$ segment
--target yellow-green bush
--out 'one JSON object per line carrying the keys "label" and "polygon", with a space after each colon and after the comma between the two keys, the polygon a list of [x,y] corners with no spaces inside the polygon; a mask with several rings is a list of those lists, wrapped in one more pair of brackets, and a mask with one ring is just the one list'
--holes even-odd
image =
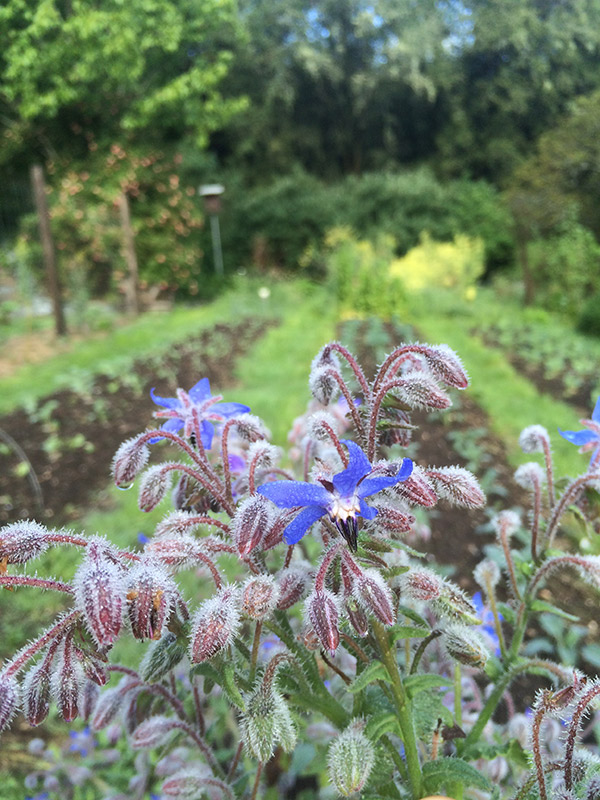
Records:
{"label": "yellow-green bush", "polygon": [[456,289],[466,293],[467,297],[474,296],[475,285],[485,269],[484,256],[484,242],[478,238],[470,238],[460,234],[455,236],[453,242],[436,242],[423,232],[419,245],[410,250],[404,257],[391,261],[390,274],[401,281],[405,288],[411,292],[431,287],[439,287]]}
{"label": "yellow-green bush", "polygon": [[325,238],[324,246],[327,271],[331,287],[337,297],[342,312],[362,315],[377,314],[385,318],[403,312],[405,305],[405,293],[401,283],[390,271],[390,265],[394,258],[394,239],[389,236],[381,236],[375,242],[357,239],[351,229],[346,227],[338,227],[329,231]]}

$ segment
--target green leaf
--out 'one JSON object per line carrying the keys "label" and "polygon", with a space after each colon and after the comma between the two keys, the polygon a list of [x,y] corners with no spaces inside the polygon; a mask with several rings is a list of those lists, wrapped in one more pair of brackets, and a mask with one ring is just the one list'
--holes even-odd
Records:
{"label": "green leaf", "polygon": [[243,710],[245,706],[244,700],[237,686],[236,681],[235,670],[233,664],[229,663],[224,665],[222,672],[223,678],[222,686],[228,698],[232,704]]}
{"label": "green leaf", "polygon": [[425,619],[412,609],[401,604],[398,608],[398,613],[410,619],[417,624],[417,626],[430,629],[429,623]]}
{"label": "green leaf", "polygon": [[383,680],[391,684],[392,681],[384,664],[376,660],[363,670],[349,686],[347,690],[354,694],[363,690],[368,685],[378,680]]}
{"label": "green leaf", "polygon": [[492,789],[492,783],[472,765],[458,758],[450,757],[443,757],[424,764],[423,769],[424,784],[428,793],[438,791],[449,782],[459,782],[468,786],[473,786],[489,793]]}
{"label": "green leaf", "polygon": [[416,638],[423,638],[427,636],[431,633],[431,628],[406,626],[395,626],[391,629],[392,639],[393,642],[401,639]]}
{"label": "green leaf", "polygon": [[536,599],[531,605],[531,610],[535,612],[546,612],[562,618],[571,622],[579,622],[580,618],[571,614],[549,603],[542,600]]}
{"label": "green leaf", "polygon": [[365,729],[365,733],[371,741],[376,742],[384,735],[391,732],[400,733],[398,721],[396,714],[391,712],[384,711],[370,716],[369,720]]}
{"label": "green leaf", "polygon": [[404,681],[404,685],[407,692],[412,696],[416,695],[417,693],[429,690],[448,686],[452,683],[452,679],[442,676],[434,674],[417,674],[406,677]]}

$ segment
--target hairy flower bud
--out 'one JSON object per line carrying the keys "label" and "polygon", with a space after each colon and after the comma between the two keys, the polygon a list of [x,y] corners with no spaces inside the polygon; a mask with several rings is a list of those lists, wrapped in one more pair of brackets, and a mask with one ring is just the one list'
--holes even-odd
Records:
{"label": "hairy flower bud", "polygon": [[472,603],[460,589],[449,581],[444,581],[443,587],[439,597],[433,600],[431,605],[434,612],[443,617],[462,622],[466,624],[477,625],[481,624],[481,620],[478,618],[476,609]]}
{"label": "hairy flower bud", "polygon": [[87,625],[97,643],[101,647],[111,646],[120,633],[125,596],[125,586],[123,569],[117,561],[113,550],[102,539],[94,539],[88,546],[85,559],[77,571],[74,579],[75,599],[78,607],[82,612]]}
{"label": "hairy flower bud", "polygon": [[166,516],[157,524],[154,534],[154,538],[170,538],[176,536],[190,534],[200,526],[195,515],[180,510],[171,513]]}
{"label": "hairy flower bud", "polygon": [[449,467],[440,467],[425,470],[427,477],[433,483],[435,490],[439,497],[443,498],[457,505],[469,508],[475,508],[485,506],[486,498],[477,480],[471,472],[458,466]]}
{"label": "hairy flower bud", "polygon": [[80,701],[80,710],[82,718],[87,722],[90,718],[96,707],[100,694],[99,686],[91,680],[87,680],[85,683],[81,692]]}
{"label": "hairy flower bud", "polygon": [[192,624],[192,633],[190,653],[190,658],[193,663],[201,663],[211,658],[228,645],[236,634],[240,623],[240,613],[236,591],[231,586],[225,586],[213,597],[203,602],[197,611]]}
{"label": "hairy flower bud", "polygon": [[513,475],[516,483],[523,488],[530,491],[540,487],[545,481],[546,474],[542,467],[537,462],[529,462],[519,466]]}
{"label": "hairy flower bud", "polygon": [[309,571],[310,567],[293,566],[281,572],[278,579],[279,589],[279,598],[277,603],[277,607],[282,610],[288,609],[303,597],[309,582]]}
{"label": "hairy flower bud", "polygon": [[344,610],[352,627],[359,637],[364,637],[368,634],[369,628],[367,617],[362,608],[358,606],[354,598],[349,597],[344,606]]}
{"label": "hairy flower bud", "polygon": [[540,425],[532,425],[525,428],[521,433],[519,439],[519,444],[523,451],[528,454],[545,452],[545,450],[550,448],[550,439],[547,429]]}
{"label": "hairy flower bud", "polygon": [[425,372],[415,370],[404,375],[402,379],[403,383],[401,387],[394,389],[394,393],[411,408],[427,410],[440,410],[448,408],[452,405],[451,399],[439,386],[433,378]]}
{"label": "hairy flower bud", "polygon": [[308,435],[313,439],[319,441],[328,441],[330,438],[330,430],[337,434],[338,426],[338,421],[333,415],[327,411],[318,411],[310,416],[307,421],[307,425]]}
{"label": "hairy flower bud", "polygon": [[189,535],[181,535],[174,538],[165,538],[153,539],[146,543],[145,552],[156,561],[171,567],[182,568],[188,567],[196,562],[198,556],[202,550],[201,539],[200,541]]}
{"label": "hairy flower bud", "polygon": [[254,442],[268,438],[270,434],[263,421],[258,417],[250,413],[245,413],[235,417],[236,430],[240,438],[249,442]]}
{"label": "hairy flower bud", "polygon": [[335,378],[332,373],[341,376],[338,358],[327,344],[317,355],[313,360],[309,377],[309,388],[315,399],[323,405],[328,405],[339,390],[339,386]]}
{"label": "hairy flower bud", "polygon": [[288,706],[280,693],[271,687],[267,687],[263,684],[246,699],[246,707],[241,720],[241,726],[242,738],[246,747],[253,756],[264,763],[270,759],[277,745],[281,745],[286,752],[291,752],[295,746],[296,732]]}
{"label": "hairy flower bud", "polygon": [[253,494],[240,504],[232,521],[233,537],[238,551],[243,558],[247,557],[253,550],[260,546],[272,524],[273,518],[272,505],[263,495]]}
{"label": "hairy flower bud", "polygon": [[31,726],[38,726],[47,718],[50,706],[50,677],[47,664],[43,661],[42,663],[33,667],[25,674],[22,685],[23,711],[24,717]]}
{"label": "hairy flower bud", "polygon": [[147,749],[159,747],[167,743],[170,739],[173,731],[176,729],[177,725],[173,719],[163,716],[153,716],[146,720],[136,727],[131,738],[131,744],[134,749]]}
{"label": "hairy flower bud", "polygon": [[505,538],[508,540],[521,526],[521,522],[520,518],[516,512],[508,510],[500,512],[492,521],[492,524],[497,534],[497,537],[501,540]]}
{"label": "hairy flower bud", "polygon": [[355,719],[329,747],[328,762],[330,779],[340,794],[345,797],[361,791],[367,783],[375,762],[375,749],[373,744],[363,732],[364,722]]}
{"label": "hairy flower bud", "polygon": [[242,609],[250,618],[258,620],[262,620],[268,617],[276,607],[279,596],[279,589],[274,577],[267,575],[251,576],[246,582],[242,590],[241,603]]}
{"label": "hairy flower bud", "polygon": [[496,563],[490,559],[485,559],[478,563],[474,570],[473,574],[474,578],[484,591],[487,593],[490,587],[492,588],[496,586],[500,580],[501,574],[500,569]]}
{"label": "hairy flower bud", "polygon": [[171,631],[166,631],[160,640],[153,642],[147,649],[139,668],[142,679],[147,683],[152,683],[160,680],[179,664],[184,657],[186,653],[185,647],[177,641],[177,637]]}
{"label": "hairy flower bud", "polygon": [[85,680],[83,668],[75,653],[72,639],[69,635],[58,647],[55,661],[53,665],[51,679],[51,693],[65,722],[72,722],[79,715],[79,694]]}
{"label": "hairy flower bud", "polygon": [[9,564],[23,564],[41,554],[48,548],[49,544],[47,540],[48,532],[44,526],[36,522],[27,520],[10,524],[0,529],[0,561]]}
{"label": "hairy flower bud", "polygon": [[305,606],[307,617],[324,649],[330,652],[333,657],[339,644],[339,631],[338,626],[339,614],[335,596],[326,589],[314,591],[307,600]]}
{"label": "hairy flower bud", "polygon": [[415,465],[411,474],[406,480],[398,483],[390,490],[411,505],[420,505],[426,507],[432,507],[437,503],[438,497],[431,483],[428,479],[423,469]]}
{"label": "hairy flower bud", "polygon": [[391,506],[382,504],[377,502],[373,504],[378,508],[378,514],[376,518],[376,526],[390,534],[395,535],[408,532],[416,521],[414,516],[403,512]]}
{"label": "hairy flower bud", "polygon": [[392,625],[395,620],[395,614],[393,604],[392,594],[380,573],[375,569],[367,569],[354,577],[353,586],[353,595],[362,608],[373,615],[385,625]]}
{"label": "hairy flower bud", "polygon": [[173,608],[177,592],[177,588],[173,580],[161,567],[156,564],[140,561],[129,572],[127,579],[127,609],[133,635],[138,639],[159,639],[163,628],[167,621]]}
{"label": "hairy flower bud", "polygon": [[435,378],[450,386],[460,389],[465,389],[469,383],[469,378],[459,357],[448,345],[443,344],[435,346],[426,345],[424,354],[428,366]]}
{"label": "hairy flower bud", "polygon": [[172,483],[172,471],[166,468],[173,462],[166,462],[161,464],[153,466],[146,470],[142,478],[139,492],[138,505],[141,511],[149,512],[156,508],[170,490]]}
{"label": "hairy flower bud", "polygon": [[105,686],[109,679],[109,675],[105,664],[94,655],[77,648],[76,649],[76,655],[81,663],[85,677],[90,681],[99,686]]}
{"label": "hairy flower bud", "polygon": [[4,674],[0,676],[0,732],[9,726],[11,720],[19,705],[19,686],[17,680],[14,676]]}
{"label": "hairy flower bud", "polygon": [[139,436],[126,440],[118,449],[113,459],[112,466],[112,471],[115,484],[120,487],[130,485],[147,463],[149,456],[149,449],[145,444],[140,441],[142,437]]}
{"label": "hairy flower bud", "polygon": [[463,625],[455,624],[447,627],[444,631],[444,635],[443,642],[450,657],[464,665],[480,669],[484,668],[489,658],[490,653],[487,649],[481,636],[472,630]]}
{"label": "hairy flower bud", "polygon": [[444,583],[443,579],[435,573],[430,570],[422,568],[414,568],[400,576],[399,583],[402,593],[411,599],[422,602],[429,602],[438,598],[442,592]]}

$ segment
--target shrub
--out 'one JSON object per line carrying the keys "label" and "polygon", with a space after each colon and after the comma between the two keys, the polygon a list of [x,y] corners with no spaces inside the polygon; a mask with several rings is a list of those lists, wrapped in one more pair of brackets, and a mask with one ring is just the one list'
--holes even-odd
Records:
{"label": "shrub", "polygon": [[583,304],[577,320],[577,329],[582,333],[600,337],[600,293],[595,293],[590,296]]}

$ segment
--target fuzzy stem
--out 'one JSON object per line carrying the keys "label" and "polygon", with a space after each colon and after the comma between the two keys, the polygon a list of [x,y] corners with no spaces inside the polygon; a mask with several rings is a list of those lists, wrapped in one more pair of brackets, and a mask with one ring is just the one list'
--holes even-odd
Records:
{"label": "fuzzy stem", "polygon": [[256,673],[256,669],[262,629],[262,621],[257,619],[256,623],[253,642],[249,675],[249,682],[251,686],[254,682]]}
{"label": "fuzzy stem", "polygon": [[532,728],[532,745],[536,774],[536,778],[538,783],[539,789],[540,800],[547,800],[547,796],[540,742],[540,729],[543,718],[546,711],[546,707],[542,706],[535,712]]}
{"label": "fuzzy stem", "polygon": [[326,371],[326,374],[334,378],[346,400],[357,432],[362,439],[364,439],[365,435],[364,427],[354,403],[354,400],[348,388],[341,375],[335,369],[331,368]]}
{"label": "fuzzy stem", "polygon": [[262,772],[263,768],[263,762],[259,760],[257,767],[256,775],[254,783],[250,800],[256,800]]}
{"label": "fuzzy stem", "polygon": [[323,649],[320,652],[321,657],[327,666],[331,669],[343,680],[346,685],[350,685],[352,683],[352,679],[347,675],[328,658]]}
{"label": "fuzzy stem", "polygon": [[574,480],[565,490],[561,498],[554,508],[546,532],[547,547],[551,547],[555,536],[558,529],[559,521],[569,505],[574,502],[587,483],[598,480],[598,475],[588,473]]}
{"label": "fuzzy stem", "polygon": [[[393,377],[397,372],[400,367],[402,362],[413,352],[422,353],[425,349],[418,345],[404,345],[389,354],[381,366],[375,379],[373,387],[373,393],[377,392],[384,379]],[[386,373],[392,366],[394,364],[394,368],[391,374],[386,375]]]}
{"label": "fuzzy stem", "polygon": [[205,757],[207,761],[210,765],[214,773],[220,777],[225,779],[225,774],[208,745],[200,735],[186,722],[173,720],[171,723],[173,727],[183,730],[196,744]]}
{"label": "fuzzy stem", "polygon": [[541,508],[541,489],[539,481],[534,477],[533,484],[533,500],[532,519],[531,532],[532,536],[531,541],[531,554],[533,562],[537,562],[537,549]]}
{"label": "fuzzy stem", "polygon": [[343,346],[336,342],[334,342],[328,345],[329,349],[337,351],[345,358],[356,377],[361,387],[365,401],[368,401],[371,392],[365,375],[362,369],[352,354]]}
{"label": "fuzzy stem", "polygon": [[309,472],[310,456],[313,445],[312,441],[310,439],[306,444],[304,449],[303,458],[303,478],[306,483],[309,479]]}
{"label": "fuzzy stem", "polygon": [[226,523],[214,518],[202,515],[193,515],[185,523],[186,525],[193,526],[205,524],[206,525],[211,525],[218,528],[224,532],[230,535],[230,527]]}
{"label": "fuzzy stem", "polygon": [[510,549],[510,545],[505,525],[499,525],[498,536],[501,545],[503,549],[505,560],[507,566],[510,584],[513,595],[517,600],[521,600],[522,597],[518,587],[514,563]]}
{"label": "fuzzy stem", "polygon": [[397,379],[387,382],[376,391],[373,396],[370,408],[370,412],[367,451],[368,460],[372,462],[375,457],[377,441],[377,424],[382,402],[388,392],[395,388],[399,388],[405,385],[404,379]]}
{"label": "fuzzy stem", "polygon": [[72,594],[74,589],[68,584],[51,579],[44,579],[31,576],[21,575],[4,575],[0,574],[0,586],[6,586],[8,587],[20,585],[30,586],[45,589],[50,589]]}
{"label": "fuzzy stem", "polygon": [[421,789],[422,777],[413,718],[396,660],[394,652],[390,646],[388,634],[383,625],[378,620],[373,620],[372,627],[377,643],[381,660],[387,670],[392,682],[391,687],[405,750],[405,755],[408,772],[409,782],[413,798],[421,798]]}
{"label": "fuzzy stem", "polygon": [[240,741],[238,746],[234,757],[231,763],[227,776],[228,781],[232,780],[240,760],[244,745],[243,741]]}
{"label": "fuzzy stem", "polygon": [[193,676],[192,679],[194,704],[196,720],[197,725],[201,736],[204,736],[205,732],[205,723],[200,694],[196,681],[196,676]]}
{"label": "fuzzy stem", "polygon": [[39,639],[23,648],[14,658],[15,659],[2,669],[2,674],[8,676],[15,674],[20,670],[22,666],[37,654],[44,646],[63,633],[66,629],[70,628],[81,614],[77,609],[68,614],[61,620],[44,633]]}
{"label": "fuzzy stem", "polygon": [[589,569],[589,565],[584,557],[569,554],[564,556],[557,556],[549,559],[543,563],[536,573],[528,588],[528,598],[533,599],[541,582],[547,577],[547,575],[556,569],[565,566],[570,566],[575,568],[579,568],[585,571],[586,567]]}
{"label": "fuzzy stem", "polygon": [[442,631],[438,629],[434,629],[420,643],[415,653],[412,664],[409,671],[409,674],[415,674],[421,659],[427,646],[442,634]]}
{"label": "fuzzy stem", "polygon": [[549,507],[553,508],[555,501],[553,467],[552,457],[549,442],[544,438],[542,447],[543,447],[544,458],[546,467],[547,481],[547,488]]}
{"label": "fuzzy stem", "polygon": [[461,672],[461,668],[460,663],[456,662],[454,666],[454,715],[457,723],[460,727],[462,724],[462,695]]}
{"label": "fuzzy stem", "polygon": [[234,426],[236,421],[234,419],[230,419],[225,424],[222,431],[221,441],[222,459],[224,472],[225,488],[225,494],[229,502],[233,502],[231,483],[231,473],[229,464],[228,449],[228,439],[230,430]]}
{"label": "fuzzy stem", "polygon": [[573,756],[576,739],[581,719],[589,704],[600,692],[600,683],[597,683],[581,696],[578,701],[570,723],[565,750],[565,770],[564,775],[566,788],[571,791],[573,779],[572,775],[573,767]]}
{"label": "fuzzy stem", "polygon": [[506,645],[498,611],[494,589],[494,588],[488,574],[486,576],[485,582],[486,586],[486,592],[494,620],[494,626],[496,634],[498,638],[500,650],[503,659],[506,658]]}
{"label": "fuzzy stem", "polygon": [[211,559],[207,556],[201,553],[197,553],[194,555],[194,559],[202,563],[209,569],[217,590],[219,590],[222,586],[222,581],[218,571],[215,565]]}

